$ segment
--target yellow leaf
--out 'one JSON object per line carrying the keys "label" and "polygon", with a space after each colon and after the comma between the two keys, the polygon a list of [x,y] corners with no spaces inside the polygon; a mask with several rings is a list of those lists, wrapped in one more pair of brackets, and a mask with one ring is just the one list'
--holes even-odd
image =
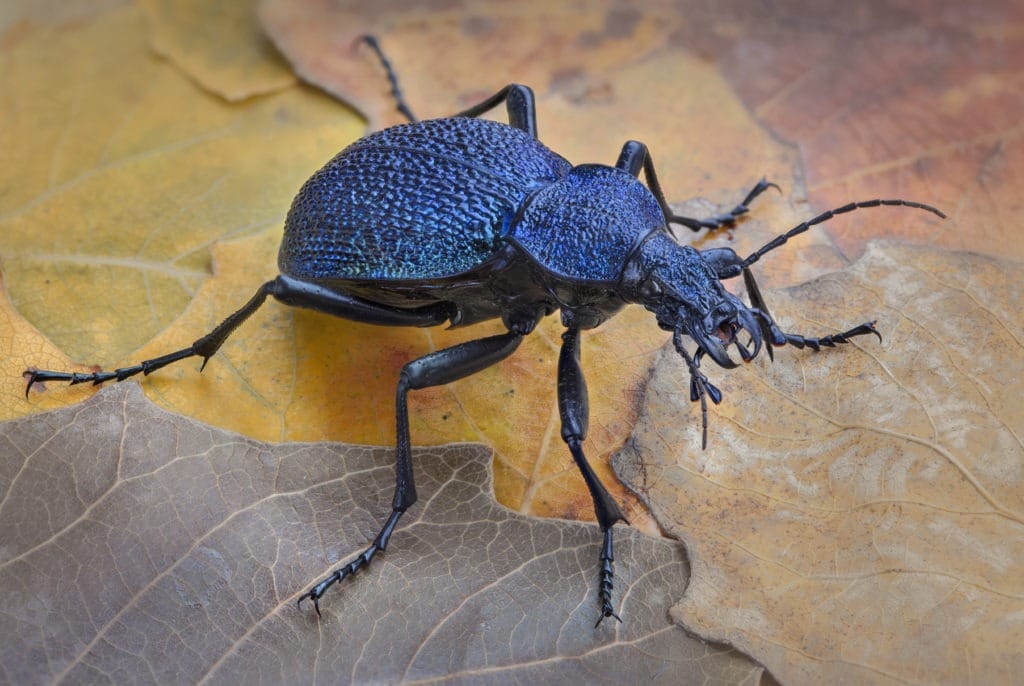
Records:
{"label": "yellow leaf", "polygon": [[140,4],[147,16],[151,41],[155,52],[173,61],[203,86],[231,101],[236,101],[257,95],[273,92],[295,84],[295,76],[264,35],[255,16],[256,1],[209,2],[205,0],[141,0]]}

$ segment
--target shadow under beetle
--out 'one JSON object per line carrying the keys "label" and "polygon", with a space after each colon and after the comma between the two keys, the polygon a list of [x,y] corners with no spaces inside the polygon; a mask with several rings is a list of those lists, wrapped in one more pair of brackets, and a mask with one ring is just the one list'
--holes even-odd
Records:
{"label": "shadow under beetle", "polygon": [[[249,302],[187,348],[113,372],[77,373],[30,370],[27,393],[34,383],[53,380],[100,383],[150,373],[176,361],[199,355],[205,365],[232,332],[263,304],[268,294],[283,303],[367,323],[392,326],[464,326],[500,317],[508,332],[435,351],[405,364],[398,378],[396,405],[396,481],[392,512],[369,548],[304,593],[320,614],[319,600],[330,586],[360,570],[385,549],[401,515],[416,502],[406,398],[409,391],[450,383],[508,358],[543,317],[559,310],[564,328],[557,372],[557,391],[563,438],[589,489],[603,538],[598,596],[601,620],[613,616],[613,525],[626,518],[590,467],[582,449],[588,426],[587,386],[580,365],[580,331],[595,328],[628,304],[639,304],[654,314],[660,328],[672,332],[674,346],[691,376],[691,400],[701,402],[704,447],[707,440],[707,397],[719,404],[722,394],[699,370],[705,354],[724,369],[738,366],[727,350],[732,346],[744,362],[785,343],[819,350],[867,333],[879,335],[871,322],[820,339],[782,332],[774,322],[748,268],[763,255],[835,215],[878,205],[903,205],[946,216],[929,205],[901,200],[858,201],[824,213],[800,224],[742,260],[730,247],[699,250],[678,243],[667,226],[674,223],[696,231],[732,224],[771,183],[761,180],[731,212],[701,220],[677,215],[668,206],[645,144],[628,140],[614,165],[573,165],[538,141],[533,93],[527,86],[511,84],[481,103],[451,117],[416,122],[401,97],[394,75],[373,39],[367,39],[386,67],[396,101],[411,122],[370,134],[343,150],[303,184],[288,213],[278,259],[281,275],[262,285]],[[744,276],[750,307],[723,288],[720,280]],[[476,118],[503,102],[507,108],[509,125]],[[697,343],[693,355],[684,346],[684,334]]]}

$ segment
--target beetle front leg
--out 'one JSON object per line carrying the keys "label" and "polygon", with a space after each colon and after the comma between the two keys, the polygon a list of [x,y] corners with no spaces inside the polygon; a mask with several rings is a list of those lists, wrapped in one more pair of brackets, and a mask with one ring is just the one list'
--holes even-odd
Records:
{"label": "beetle front leg", "polygon": [[595,627],[608,617],[613,617],[621,622],[611,602],[614,572],[613,539],[613,525],[619,521],[627,522],[618,505],[592,470],[582,450],[582,442],[586,437],[589,415],[587,386],[579,362],[580,331],[573,326],[564,332],[558,367],[558,397],[562,438],[566,442],[591,494],[600,528],[605,535],[599,559],[601,564],[599,588],[599,599],[601,603],[601,614]]}
{"label": "beetle front leg", "polygon": [[875,327],[875,321],[867,322],[843,332],[819,337],[807,337],[802,335],[783,332],[773,320],[751,270],[744,267],[742,272],[749,297],[762,332],[768,354],[774,360],[773,347],[788,343],[799,349],[807,347],[818,352],[822,347],[834,347],[838,344],[848,343],[852,337],[874,333],[882,342],[882,336]]}
{"label": "beetle front leg", "polygon": [[407,401],[408,391],[446,384],[473,374],[506,358],[514,352],[523,338],[523,333],[511,331],[504,334],[467,342],[431,353],[406,364],[400,373],[396,396],[396,482],[391,515],[370,546],[350,562],[335,570],[298,599],[299,604],[306,599],[311,599],[319,616],[319,600],[332,585],[354,574],[370,563],[376,553],[385,551],[394,528],[402,514],[416,502],[417,498],[412,467]]}
{"label": "beetle front leg", "polygon": [[758,182],[738,205],[728,212],[703,219],[691,218],[673,213],[667,202],[656,173],[652,158],[646,145],[638,141],[629,140],[625,143],[615,166],[619,169],[627,172],[636,177],[643,171],[649,188],[661,207],[667,223],[680,224],[694,231],[705,229],[712,229],[733,225],[739,217],[749,212],[750,203],[769,188],[780,190],[778,185],[763,179]]}

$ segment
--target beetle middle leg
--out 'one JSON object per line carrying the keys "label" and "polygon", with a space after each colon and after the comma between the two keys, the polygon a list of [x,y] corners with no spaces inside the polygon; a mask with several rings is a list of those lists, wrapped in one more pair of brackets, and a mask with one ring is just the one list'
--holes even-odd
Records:
{"label": "beetle middle leg", "polygon": [[506,333],[467,342],[427,354],[406,364],[400,373],[396,396],[396,420],[397,430],[396,453],[396,482],[391,514],[371,545],[354,559],[334,571],[299,598],[298,603],[310,598],[319,616],[319,600],[332,585],[354,574],[369,563],[378,552],[384,552],[399,518],[417,499],[411,460],[411,448],[407,404],[408,391],[447,384],[478,372],[506,358],[514,352],[522,341],[524,332],[510,331]]}
{"label": "beetle middle leg", "polygon": [[599,599],[601,603],[601,613],[596,626],[607,617],[613,617],[620,621],[611,602],[614,575],[613,536],[612,526],[619,521],[627,522],[618,505],[592,470],[582,450],[582,442],[586,437],[589,417],[588,398],[586,383],[579,361],[580,330],[574,326],[564,331],[558,366],[558,398],[562,438],[567,444],[574,460],[584,479],[592,497],[599,526],[604,535],[604,539],[599,559],[601,564],[599,588]]}

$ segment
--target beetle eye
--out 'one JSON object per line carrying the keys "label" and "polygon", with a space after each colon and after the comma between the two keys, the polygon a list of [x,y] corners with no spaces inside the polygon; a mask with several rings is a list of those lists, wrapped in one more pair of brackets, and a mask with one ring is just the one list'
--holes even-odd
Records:
{"label": "beetle eye", "polygon": [[653,279],[645,279],[640,286],[640,294],[645,299],[652,299],[662,294],[662,290],[660,284]]}

